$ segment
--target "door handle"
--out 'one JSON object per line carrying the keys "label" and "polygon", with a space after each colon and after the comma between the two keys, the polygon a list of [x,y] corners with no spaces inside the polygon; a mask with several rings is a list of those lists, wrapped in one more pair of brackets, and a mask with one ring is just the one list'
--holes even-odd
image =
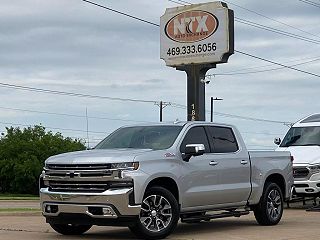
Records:
{"label": "door handle", "polygon": [[239,162],[243,165],[247,164],[249,162],[246,160],[241,160],[241,162]]}
{"label": "door handle", "polygon": [[211,161],[209,164],[209,165],[214,166],[218,164],[219,163],[215,161]]}

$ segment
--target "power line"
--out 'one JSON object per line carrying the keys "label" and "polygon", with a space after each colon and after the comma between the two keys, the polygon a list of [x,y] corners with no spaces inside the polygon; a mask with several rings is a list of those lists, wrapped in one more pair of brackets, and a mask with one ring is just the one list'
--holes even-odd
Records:
{"label": "power line", "polygon": [[317,3],[312,1],[306,0],[297,0],[299,1],[307,4],[312,6],[320,8],[320,4]]}
{"label": "power line", "polygon": [[[0,106],[0,109],[10,110],[23,112],[34,113],[43,114],[54,115],[70,117],[82,118],[86,118],[86,116],[85,115],[81,115],[64,113],[51,112],[34,110],[17,108],[4,107]],[[112,118],[93,116],[88,116],[89,119],[98,119],[102,120],[121,121],[127,122],[146,123],[152,123],[154,122],[144,121],[135,120],[116,118]]]}
{"label": "power line", "polygon": [[132,15],[116,10],[102,5],[96,3],[91,1],[86,0],[82,0],[82,1],[93,5],[107,10],[110,11],[114,12],[115,13],[123,15],[127,17],[132,18],[139,21],[152,25],[159,27],[160,25],[149,21]]}
{"label": "power line", "polygon": [[92,98],[99,99],[111,100],[120,101],[139,102],[142,103],[156,103],[160,101],[152,100],[147,100],[137,99],[125,98],[113,97],[96,95],[84,94],[82,93],[70,92],[55,90],[40,88],[38,88],[26,86],[21,85],[11,84],[0,82],[0,87],[11,88],[20,90],[31,91],[36,92],[53,94],[60,95],[76,97]]}
{"label": "power line", "polygon": [[291,28],[299,31],[316,37],[319,38],[319,36],[315,34],[309,32],[296,27],[283,22],[273,18],[267,16],[251,9],[249,9],[238,4],[233,3],[229,1],[224,0],[224,2],[226,2],[231,5],[235,6],[242,9],[255,14],[257,15],[265,18],[278,23]]}
{"label": "power line", "polygon": [[[243,19],[236,17],[234,17],[235,21],[236,22],[237,22],[248,25],[254,27],[264,30],[272,32],[278,34],[293,38],[297,39],[311,43],[318,44],[320,44],[320,41],[309,38],[299,35],[288,32],[274,28],[264,25],[254,22]],[[183,0],[176,0],[183,3],[193,4],[191,2],[181,1]]]}
{"label": "power line", "polygon": [[[230,114],[219,112],[215,112],[215,115],[221,116],[222,117],[233,118],[245,120],[255,121],[271,123],[282,124],[288,126],[292,124],[292,122],[280,121],[266,119],[258,118],[246,117],[238,115]],[[187,109],[187,106],[181,104],[173,103],[172,103],[171,107],[172,107],[180,109]],[[211,114],[211,112],[207,110],[206,111],[207,114]]]}
{"label": "power line", "polygon": [[247,25],[264,30],[278,34],[289,37],[307,42],[316,44],[320,44],[320,41],[305,37],[299,35],[284,31],[264,25],[250,21],[235,17],[235,21],[243,24]]}
{"label": "power line", "polygon": [[312,76],[319,77],[320,79],[320,75],[310,72],[306,71],[293,67],[286,65],[273,61],[260,57],[247,53],[237,50],[234,51],[237,52],[243,55],[244,55],[261,60],[266,62],[273,63],[273,64],[281,66],[292,70],[307,74]]}
{"label": "power line", "polygon": [[[206,75],[206,77],[223,76],[243,75],[259,73],[272,71],[284,69],[286,67],[276,67],[278,68],[273,68],[262,70],[251,71],[243,72],[228,73],[224,73],[210,74]],[[305,62],[299,63],[291,65],[288,66],[292,67],[302,65],[314,62],[320,60],[320,58],[318,58]]]}
{"label": "power line", "polygon": [[[229,71],[229,73],[236,73],[241,72],[245,70],[258,69],[264,68],[272,66],[274,66],[274,64],[265,64],[267,65],[259,66],[247,67],[245,68],[237,69]],[[313,57],[300,58],[298,59],[282,62],[285,63],[299,62],[303,60],[307,60],[314,59],[314,60],[320,58],[320,56],[315,56]]]}
{"label": "power line", "polygon": [[[55,130],[59,130],[75,132],[82,132],[86,133],[88,131],[84,130],[78,129],[65,128],[53,127],[49,127],[45,126],[45,128]],[[33,124],[28,125],[26,124],[17,123],[7,122],[0,122],[0,124],[6,125],[19,126],[27,127],[31,127]],[[96,131],[89,131],[91,133],[102,134],[106,134],[106,132]]]}

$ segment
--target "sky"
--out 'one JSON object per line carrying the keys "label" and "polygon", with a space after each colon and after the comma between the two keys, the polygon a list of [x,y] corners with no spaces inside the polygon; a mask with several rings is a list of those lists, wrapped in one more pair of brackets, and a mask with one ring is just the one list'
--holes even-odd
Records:
{"label": "sky", "polygon": [[[54,132],[60,132],[65,136],[87,140],[87,127],[91,148],[119,126],[143,122],[159,122],[159,108],[154,102],[161,101],[186,105],[186,74],[166,65],[160,58],[160,31],[158,27],[102,9],[79,0],[1,0],[0,9],[0,131],[5,133],[5,127],[22,127],[39,124]],[[254,58],[235,53],[230,57],[228,62],[208,71],[212,76],[206,87],[206,109],[210,108],[210,96],[224,99],[215,103],[215,121],[236,125],[242,134],[246,143],[250,149],[274,149],[273,138],[284,136],[289,127],[279,122],[294,122],[306,116],[320,111],[320,77],[277,66]],[[237,50],[286,65],[302,64],[295,67],[304,71],[320,75],[320,7],[313,6],[297,0],[258,1],[250,0],[228,0],[228,7],[234,10],[235,17],[297,35],[300,39],[293,38],[253,27],[239,22],[235,22],[235,46]],[[180,5],[166,0],[93,0],[98,4],[139,17],[158,24],[166,8]],[[9,88],[2,84],[9,84],[60,91],[115,98],[124,98],[146,100],[146,103],[84,97],[68,96]],[[186,110],[169,105],[163,109],[163,121],[186,120]],[[274,123],[222,116],[220,113],[278,121]],[[314,40],[303,41],[300,37]],[[203,1],[195,0],[191,3],[199,3]]]}

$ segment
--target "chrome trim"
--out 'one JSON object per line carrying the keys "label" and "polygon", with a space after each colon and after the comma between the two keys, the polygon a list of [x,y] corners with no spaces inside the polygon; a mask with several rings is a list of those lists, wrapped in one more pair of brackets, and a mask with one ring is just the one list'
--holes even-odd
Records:
{"label": "chrome trim", "polygon": [[[89,205],[90,206],[97,206],[95,205],[104,206],[111,206],[118,213],[125,216],[127,215],[131,216],[133,215],[138,216],[140,213],[141,205],[129,205],[129,195],[133,192],[133,188],[114,189],[110,189],[104,192],[100,193],[96,193],[60,192],[50,192],[48,188],[40,188],[40,196],[41,208],[44,209],[43,206],[49,203],[53,205],[66,205],[64,208],[66,212],[77,213],[72,210],[74,206],[81,206],[87,209]],[[43,211],[44,217],[49,215]],[[83,213],[83,208],[80,208],[81,213]]]}
{"label": "chrome trim", "polygon": [[[42,207],[42,211],[44,216],[57,216],[61,213],[85,214],[91,217],[96,218],[118,218],[118,216],[111,205],[86,205],[70,204],[44,203]],[[95,215],[89,212],[88,208],[90,207],[96,207],[107,208],[111,210],[111,214],[109,215]],[[58,212],[54,213],[47,213],[45,210],[46,206],[54,205],[58,206]]]}

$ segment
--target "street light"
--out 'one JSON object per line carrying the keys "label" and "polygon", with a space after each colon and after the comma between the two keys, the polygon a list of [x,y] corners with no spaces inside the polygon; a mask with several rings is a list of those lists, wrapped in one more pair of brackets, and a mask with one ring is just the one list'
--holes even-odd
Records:
{"label": "street light", "polygon": [[221,98],[216,98],[218,97],[215,98],[211,97],[211,122],[214,122],[214,101],[220,101],[224,99]]}

